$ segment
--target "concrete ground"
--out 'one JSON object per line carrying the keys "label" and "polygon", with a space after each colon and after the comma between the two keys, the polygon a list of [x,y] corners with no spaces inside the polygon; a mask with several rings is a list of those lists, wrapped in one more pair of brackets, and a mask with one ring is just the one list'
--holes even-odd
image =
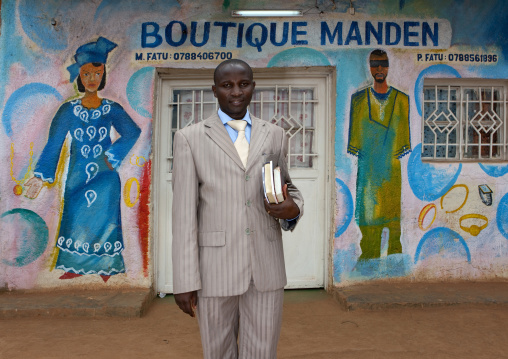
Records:
{"label": "concrete ground", "polygon": [[[508,358],[508,282],[492,283],[419,284],[411,283],[372,283],[340,290],[331,295],[322,290],[292,290],[285,293],[282,333],[278,349],[278,358],[480,358]],[[156,298],[148,305],[153,296],[135,292],[46,293],[0,293],[0,358],[143,358],[147,357],[166,358],[201,358],[202,354],[197,322],[179,311],[172,297]]]}

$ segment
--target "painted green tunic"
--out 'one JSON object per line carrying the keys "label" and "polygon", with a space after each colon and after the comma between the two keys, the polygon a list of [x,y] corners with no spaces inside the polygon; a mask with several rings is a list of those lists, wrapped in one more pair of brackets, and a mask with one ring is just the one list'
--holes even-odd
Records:
{"label": "painted green tunic", "polygon": [[409,97],[391,86],[386,94],[376,94],[371,87],[354,93],[351,100],[349,139],[348,146],[348,152],[358,157],[358,163],[355,216],[362,233],[362,239],[360,243],[362,254],[360,259],[379,258],[381,253],[381,238],[384,228],[389,229],[388,247],[387,254],[402,253],[402,248],[400,240],[401,186],[401,169],[399,159],[411,151],[409,123]]}

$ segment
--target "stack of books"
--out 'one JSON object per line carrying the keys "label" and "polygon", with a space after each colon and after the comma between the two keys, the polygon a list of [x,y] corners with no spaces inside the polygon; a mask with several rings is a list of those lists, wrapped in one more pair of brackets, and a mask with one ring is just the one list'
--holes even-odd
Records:
{"label": "stack of books", "polygon": [[284,196],[282,191],[282,187],[284,183],[282,180],[280,167],[273,168],[273,162],[269,161],[263,165],[262,169],[262,173],[264,194],[266,199],[269,203],[273,203],[277,204],[284,201]]}

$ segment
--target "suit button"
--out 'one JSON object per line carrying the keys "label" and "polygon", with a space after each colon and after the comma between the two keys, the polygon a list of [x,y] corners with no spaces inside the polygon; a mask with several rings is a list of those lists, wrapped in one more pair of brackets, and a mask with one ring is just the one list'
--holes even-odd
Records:
{"label": "suit button", "polygon": [[246,203],[247,207],[250,207],[251,205],[251,201],[249,200],[248,199]]}
{"label": "suit button", "polygon": [[249,235],[250,235],[251,231],[248,227],[245,231],[246,234]]}
{"label": "suit button", "polygon": [[246,181],[249,181],[250,177],[249,175],[246,175],[245,178]]}

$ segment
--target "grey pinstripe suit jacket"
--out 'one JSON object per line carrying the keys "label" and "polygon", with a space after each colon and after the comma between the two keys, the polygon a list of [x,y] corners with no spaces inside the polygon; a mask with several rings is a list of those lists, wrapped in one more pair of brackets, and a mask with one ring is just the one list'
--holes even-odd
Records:
{"label": "grey pinstripe suit jacket", "polygon": [[267,214],[264,208],[261,168],[265,160],[271,160],[280,166],[288,186],[288,191],[300,209],[300,219],[303,214],[303,199],[300,192],[291,182],[287,169],[287,154],[288,138],[282,128],[252,116],[252,129],[248,161],[245,169],[221,120],[216,114],[205,120],[178,131],[174,138],[172,231],[173,241],[172,248],[174,293],[182,293],[201,289],[202,296],[227,296],[240,295],[247,291],[251,278],[259,291],[267,291],[282,288],[287,282],[286,277],[281,236],[281,224],[287,228],[287,221],[278,221]]}

